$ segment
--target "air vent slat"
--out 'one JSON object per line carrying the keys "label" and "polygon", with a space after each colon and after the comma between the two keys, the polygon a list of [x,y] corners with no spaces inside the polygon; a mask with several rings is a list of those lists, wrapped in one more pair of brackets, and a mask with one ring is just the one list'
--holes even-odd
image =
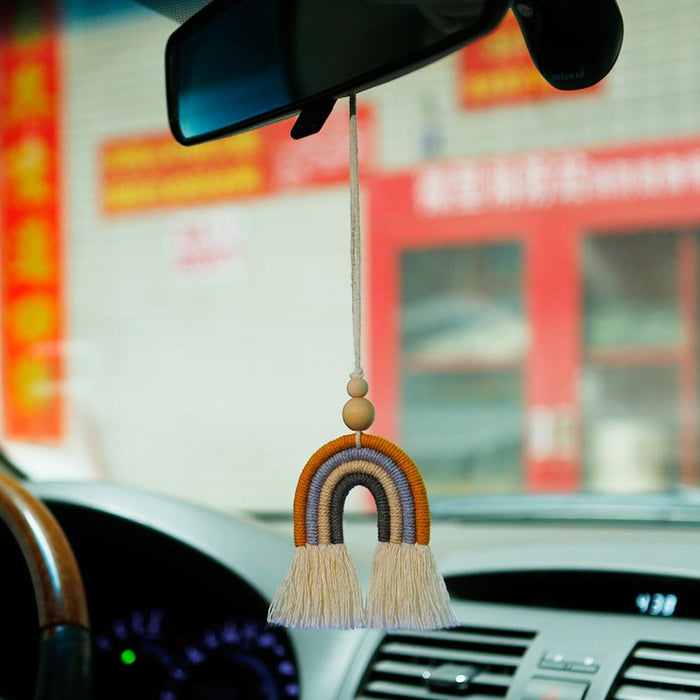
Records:
{"label": "air vent slat", "polygon": [[373,668],[375,672],[396,675],[407,676],[417,678],[422,678],[423,666],[420,664],[415,664],[385,660],[383,660],[376,663]]}
{"label": "air vent slat", "polygon": [[696,665],[700,666],[700,653],[696,653],[665,649],[642,646],[633,653],[634,658],[653,661],[657,661],[676,664],[679,663]]}
{"label": "air vent slat", "polygon": [[480,673],[472,679],[472,684],[488,685],[491,686],[508,688],[512,681],[512,677],[493,673]]}
{"label": "air vent slat", "polygon": [[395,642],[382,647],[382,653],[390,655],[408,657],[417,657],[447,661],[462,662],[468,664],[480,664],[517,667],[520,661],[520,657],[487,653],[446,648],[425,647],[414,644],[407,644]]}
{"label": "air vent slat", "polygon": [[[519,637],[469,633],[458,631],[431,631],[429,632],[421,633],[418,639],[425,640],[446,641],[452,643],[466,643],[484,645],[491,644],[527,648],[532,640]],[[408,631],[397,631],[392,633],[392,637],[397,637],[416,638],[416,633]]]}
{"label": "air vent slat", "polygon": [[628,668],[624,674],[625,680],[633,680],[671,685],[696,687],[700,688],[700,673],[688,671],[668,669],[657,667],[634,665]]}
{"label": "air vent slat", "polygon": [[413,631],[396,631],[387,634],[377,649],[356,697],[361,700],[397,700],[401,698],[424,700],[453,700],[457,696],[475,700],[493,700],[505,697],[512,682],[515,672],[535,634],[527,631],[489,628],[461,627],[453,630],[419,632]]}
{"label": "air vent slat", "polygon": [[[412,685],[391,683],[382,681],[373,681],[366,686],[364,691],[372,695],[366,696],[359,696],[369,700],[377,697],[388,698],[416,698],[420,700],[455,700],[455,695],[451,694],[437,693],[427,688]],[[467,697],[471,700],[494,700],[494,695],[470,694]]]}
{"label": "air vent slat", "polygon": [[700,700],[700,647],[694,646],[642,641],[633,649],[619,673],[610,696],[616,700]]}
{"label": "air vent slat", "polygon": [[[415,664],[385,660],[377,662],[372,669],[377,673],[399,676],[403,676],[416,679],[422,679],[422,674],[425,668],[425,664]],[[471,684],[508,687],[512,680],[512,676],[485,672],[479,674],[472,679]]]}
{"label": "air vent slat", "polygon": [[692,693],[682,691],[664,690],[653,688],[624,685],[620,687],[615,695],[615,700],[700,700],[700,695],[696,693]]}

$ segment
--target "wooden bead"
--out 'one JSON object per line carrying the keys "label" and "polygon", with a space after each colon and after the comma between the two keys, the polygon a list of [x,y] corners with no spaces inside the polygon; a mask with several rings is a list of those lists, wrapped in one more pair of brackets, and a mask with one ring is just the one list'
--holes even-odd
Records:
{"label": "wooden bead", "polygon": [[372,425],[375,415],[374,405],[367,399],[362,397],[354,397],[347,401],[343,408],[342,415],[344,422],[349,429],[356,432],[368,429]]}
{"label": "wooden bead", "polygon": [[359,377],[355,377],[350,379],[347,385],[347,392],[351,397],[360,398],[365,396],[368,392],[368,382],[363,378]]}

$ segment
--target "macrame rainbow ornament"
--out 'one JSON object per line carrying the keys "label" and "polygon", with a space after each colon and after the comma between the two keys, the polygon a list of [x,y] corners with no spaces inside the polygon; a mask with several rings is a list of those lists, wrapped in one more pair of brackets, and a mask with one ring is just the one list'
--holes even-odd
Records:
{"label": "macrame rainbow ornament", "polygon": [[[267,622],[294,627],[309,627],[409,629],[422,630],[456,626],[456,620],[445,584],[430,549],[430,511],[424,482],[416,465],[399,447],[384,438],[364,433],[374,421],[374,407],[366,397],[368,386],[361,367],[359,196],[355,99],[350,97],[351,146],[351,236],[353,329],[355,367],[347,387],[350,397],[343,409],[343,421],[353,433],[333,440],[316,451],[308,461],[299,479],[294,500],[294,557],[269,609]],[[343,512],[347,495],[356,486],[366,486],[376,502],[378,543],[371,570],[366,605],[355,568],[343,540]]]}
{"label": "macrame rainbow ornament", "polygon": [[[335,627],[340,628],[375,627],[387,629],[432,629],[457,625],[446,588],[430,549],[430,516],[427,496],[420,472],[411,459],[396,445],[378,436],[362,433],[358,448],[355,435],[342,436],[321,447],[308,461],[299,479],[294,502],[294,558],[270,608],[268,622],[294,627]],[[346,497],[354,486],[366,486],[375,500],[377,513],[378,543],[371,571],[366,608],[363,603],[359,581],[343,538],[343,510]]]}

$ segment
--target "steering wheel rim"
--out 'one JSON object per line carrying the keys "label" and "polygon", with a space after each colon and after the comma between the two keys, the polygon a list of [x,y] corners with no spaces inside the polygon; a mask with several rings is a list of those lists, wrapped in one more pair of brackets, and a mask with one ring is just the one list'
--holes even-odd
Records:
{"label": "steering wheel rim", "polygon": [[83,581],[73,552],[60,526],[46,506],[17,481],[4,474],[0,474],[0,518],[7,526],[20,547],[26,564],[30,572],[38,611],[40,635],[39,667],[34,698],[38,700],[88,700],[90,696],[90,668],[91,646],[89,618]]}

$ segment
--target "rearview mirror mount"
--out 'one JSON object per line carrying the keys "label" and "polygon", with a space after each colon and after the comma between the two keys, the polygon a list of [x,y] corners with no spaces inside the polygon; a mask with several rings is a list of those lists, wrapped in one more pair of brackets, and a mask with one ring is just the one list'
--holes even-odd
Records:
{"label": "rearview mirror mount", "polygon": [[510,5],[509,0],[354,0],[350,2],[330,2],[326,0],[215,0],[185,22],[171,35],[166,48],[166,81],[169,119],[173,134],[180,143],[190,145],[246,131],[299,114],[291,136],[299,139],[321,129],[336,100],[399,77],[446,55],[496,28]]}

